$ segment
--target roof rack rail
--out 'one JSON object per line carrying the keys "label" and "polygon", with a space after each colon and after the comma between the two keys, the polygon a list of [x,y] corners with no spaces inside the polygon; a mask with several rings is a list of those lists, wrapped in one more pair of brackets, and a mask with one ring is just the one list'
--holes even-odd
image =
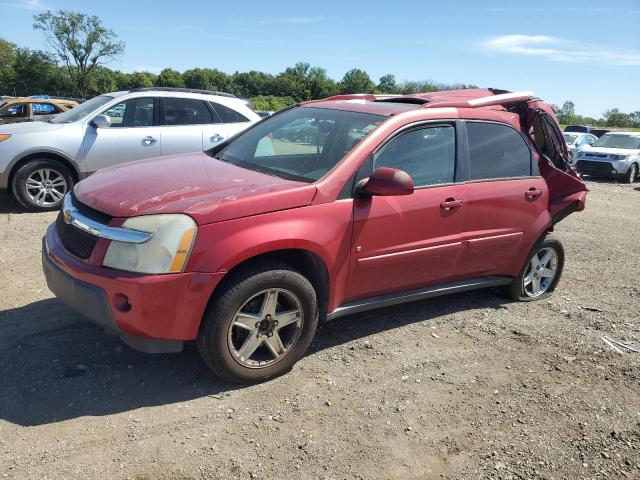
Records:
{"label": "roof rack rail", "polygon": [[168,92],[172,92],[193,93],[215,95],[233,98],[238,98],[234,95],[229,93],[224,92],[201,89],[180,88],[174,87],[141,87],[128,90],[131,92],[159,91]]}
{"label": "roof rack rail", "polygon": [[425,104],[422,108],[439,108],[444,107],[475,108],[498,105],[505,105],[523,102],[527,102],[536,99],[532,91],[522,91],[520,92],[512,92],[501,94],[460,101],[434,102]]}

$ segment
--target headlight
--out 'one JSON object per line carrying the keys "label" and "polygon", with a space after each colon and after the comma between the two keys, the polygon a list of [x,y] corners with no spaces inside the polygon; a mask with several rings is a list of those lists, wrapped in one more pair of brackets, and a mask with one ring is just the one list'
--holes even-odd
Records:
{"label": "headlight", "polygon": [[104,266],[127,271],[152,274],[173,273],[181,272],[185,267],[196,236],[197,226],[191,217],[181,214],[159,214],[145,216],[131,217],[123,223],[122,228],[147,232],[153,234],[150,239],[140,244],[127,243],[116,241],[111,241],[106,253],[103,263]]}
{"label": "headlight", "polygon": [[9,134],[0,134],[0,142],[2,142],[8,139],[13,135]]}
{"label": "headlight", "polygon": [[629,156],[625,154],[614,154],[610,156],[612,157],[611,158],[615,160],[623,160],[627,158]]}

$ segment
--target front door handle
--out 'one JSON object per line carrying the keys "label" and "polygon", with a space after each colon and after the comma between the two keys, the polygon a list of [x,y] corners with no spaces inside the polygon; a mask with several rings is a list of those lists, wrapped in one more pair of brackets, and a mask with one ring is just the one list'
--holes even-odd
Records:
{"label": "front door handle", "polygon": [[534,200],[538,198],[543,194],[542,190],[531,187],[527,192],[526,190],[525,195],[526,199],[530,200]]}
{"label": "front door handle", "polygon": [[224,137],[217,133],[215,133],[210,137],[210,141],[213,143],[217,143],[222,141],[223,139],[224,141]]}
{"label": "front door handle", "polygon": [[143,145],[147,146],[155,144],[157,141],[157,139],[151,136],[146,136],[148,137],[144,137],[142,140]]}
{"label": "front door handle", "polygon": [[463,206],[463,202],[462,200],[458,200],[451,198],[450,198],[440,204],[441,208],[445,210],[445,211],[449,211],[453,209],[462,207]]}

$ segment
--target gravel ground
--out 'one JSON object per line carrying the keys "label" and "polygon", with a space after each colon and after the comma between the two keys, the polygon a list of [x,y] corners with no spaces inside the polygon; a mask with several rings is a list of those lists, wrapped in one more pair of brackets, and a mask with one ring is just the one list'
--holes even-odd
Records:
{"label": "gravel ground", "polygon": [[44,282],[40,264],[40,238],[55,214],[24,214],[7,195],[0,198],[0,478],[215,479],[484,479],[603,479],[640,478],[640,354],[617,355],[599,339],[603,334],[622,340],[640,340],[640,248],[640,186],[591,182],[587,210],[563,220],[556,231],[567,247],[567,263],[561,285],[550,299],[532,303],[511,303],[491,289],[456,295],[349,317],[322,326],[309,353],[288,375],[260,385],[238,388],[219,383],[203,367],[192,345],[179,355],[151,356],[130,350],[53,299]]}

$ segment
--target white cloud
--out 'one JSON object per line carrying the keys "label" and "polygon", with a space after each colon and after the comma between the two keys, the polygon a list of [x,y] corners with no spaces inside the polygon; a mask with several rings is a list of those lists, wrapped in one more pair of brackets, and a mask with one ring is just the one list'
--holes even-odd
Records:
{"label": "white cloud", "polygon": [[9,2],[4,2],[0,3],[0,5],[8,7],[25,9],[29,10],[36,11],[44,10],[46,7],[42,4],[41,0],[21,0],[23,1]]}
{"label": "white cloud", "polygon": [[640,51],[616,49],[596,44],[587,44],[556,37],[541,35],[528,35],[516,34],[491,37],[481,43],[485,51],[496,53],[539,57],[548,60],[559,62],[590,63],[604,65],[629,66],[640,66]]}

